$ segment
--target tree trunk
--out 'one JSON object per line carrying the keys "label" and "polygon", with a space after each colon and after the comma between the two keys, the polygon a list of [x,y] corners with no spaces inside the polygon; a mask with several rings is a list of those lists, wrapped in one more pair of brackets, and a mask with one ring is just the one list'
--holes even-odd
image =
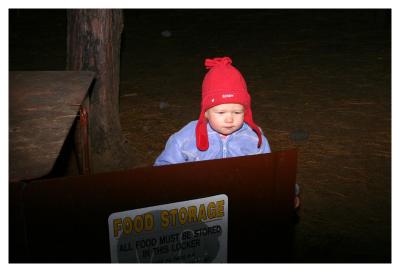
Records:
{"label": "tree trunk", "polygon": [[121,35],[123,28],[123,14],[122,10],[108,9],[78,9],[74,10],[68,10],[67,15],[68,24],[67,35],[67,70],[87,70],[96,72],[95,80],[90,95],[89,126],[92,172],[93,173],[131,168],[134,165],[133,158],[126,141],[122,135],[119,114],[119,95],[120,57]]}

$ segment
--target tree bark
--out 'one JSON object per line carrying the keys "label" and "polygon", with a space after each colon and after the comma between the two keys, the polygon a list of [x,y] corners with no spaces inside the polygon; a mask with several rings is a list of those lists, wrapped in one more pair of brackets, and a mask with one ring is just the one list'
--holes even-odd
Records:
{"label": "tree bark", "polygon": [[117,170],[129,168],[134,165],[133,156],[122,134],[119,116],[119,90],[121,33],[123,29],[123,10],[107,9],[77,9],[67,11],[68,28],[67,33],[67,70],[85,70],[94,71],[96,75],[90,95],[89,127],[92,173]]}

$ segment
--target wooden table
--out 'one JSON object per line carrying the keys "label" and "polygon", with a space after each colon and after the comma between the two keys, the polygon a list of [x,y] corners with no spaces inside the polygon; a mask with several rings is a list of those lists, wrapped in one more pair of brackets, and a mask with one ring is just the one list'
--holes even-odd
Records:
{"label": "wooden table", "polygon": [[28,180],[42,177],[50,173],[59,155],[67,136],[80,112],[84,100],[87,95],[94,76],[94,72],[84,71],[17,71],[9,73],[9,181]]}

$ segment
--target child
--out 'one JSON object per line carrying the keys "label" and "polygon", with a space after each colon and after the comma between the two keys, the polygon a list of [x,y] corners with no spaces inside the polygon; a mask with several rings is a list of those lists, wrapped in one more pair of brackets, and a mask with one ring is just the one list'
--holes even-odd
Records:
{"label": "child", "polygon": [[206,68],[210,69],[203,80],[202,89],[202,95],[201,112],[198,121],[193,121],[188,124],[178,132],[172,135],[169,139],[164,150],[156,160],[155,165],[161,165],[224,158],[265,153],[271,152],[267,139],[262,134],[258,126],[253,122],[250,104],[250,98],[245,81],[241,74],[236,68],[231,65],[231,58],[225,57],[224,58],[206,59],[205,64]]}
{"label": "child", "polygon": [[[253,122],[251,107],[251,100],[245,80],[239,71],[231,65],[233,61],[228,57],[205,59],[205,66],[209,70],[205,76],[202,86],[202,98],[200,115],[198,120],[191,122],[170,137],[163,152],[159,156],[156,160],[154,166],[205,160],[225,158],[259,154],[271,152],[269,144],[266,138],[262,133],[260,128]],[[296,208],[299,205],[295,203]]]}

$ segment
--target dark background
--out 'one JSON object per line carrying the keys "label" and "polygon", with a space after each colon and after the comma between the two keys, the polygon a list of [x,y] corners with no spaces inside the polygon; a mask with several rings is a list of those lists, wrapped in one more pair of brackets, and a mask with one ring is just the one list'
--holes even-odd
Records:
{"label": "dark background", "polygon": [[[391,10],[270,10],[266,9],[220,10],[136,10],[124,10],[125,21],[121,52],[120,118],[126,140],[136,153],[138,160],[132,167],[151,165],[162,150],[168,137],[188,122],[197,119],[200,110],[201,84],[205,71],[203,64],[205,57],[230,56],[247,81],[250,94],[255,122],[262,128],[274,151],[295,147],[299,148],[298,175],[297,180],[301,187],[302,205],[299,222],[296,226],[295,251],[295,262],[389,262],[391,258]],[[9,10],[9,70],[64,70],[66,65],[66,10]]]}

